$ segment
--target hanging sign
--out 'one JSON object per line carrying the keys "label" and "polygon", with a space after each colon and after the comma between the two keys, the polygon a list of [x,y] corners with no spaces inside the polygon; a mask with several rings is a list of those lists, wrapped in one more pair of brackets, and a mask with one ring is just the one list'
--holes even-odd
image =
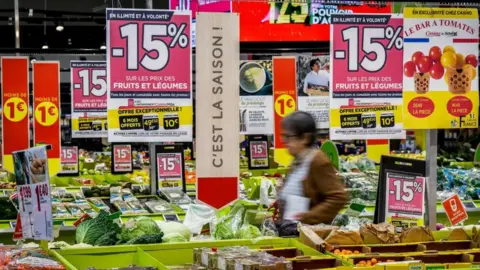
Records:
{"label": "hanging sign", "polygon": [[156,147],[155,158],[156,156],[156,166],[157,184],[158,190],[169,189],[173,188],[177,189],[181,189],[185,190],[185,174],[184,155],[183,146],[180,144],[175,144],[173,145],[161,145]]}
{"label": "hanging sign", "polygon": [[132,172],[133,170],[132,148],[131,145],[127,144],[113,144],[112,149],[112,154],[113,158],[112,163],[112,173],[123,173]]}
{"label": "hanging sign", "polygon": [[53,62],[43,61],[37,61],[32,64],[33,78],[33,102],[34,126],[33,124],[34,145],[49,145],[52,147],[48,150],[49,168],[49,175],[54,175],[61,171],[60,158],[61,147],[60,113],[60,63],[57,61]]}
{"label": "hanging sign", "polygon": [[45,146],[26,149],[28,150],[14,152],[13,154],[18,197],[18,201],[22,235],[24,239],[47,240],[53,240],[53,226],[52,209],[50,189],[50,182],[48,170],[49,161],[47,157],[47,151]]}
{"label": "hanging sign", "polygon": [[70,61],[71,75],[71,99],[72,138],[107,138],[107,98],[106,67],[107,65],[105,61]]}
{"label": "hanging sign", "polygon": [[28,57],[1,57],[1,75],[2,107],[3,111],[2,116],[2,160],[3,165],[2,168],[10,172],[14,171],[12,152],[27,149],[30,145],[29,105],[29,64]]}
{"label": "hanging sign", "polygon": [[273,115],[272,76],[272,61],[245,61],[240,64],[240,134],[274,134],[273,121]]}
{"label": "hanging sign", "polygon": [[426,169],[424,160],[407,159],[389,156],[382,156],[380,166],[380,174],[376,200],[375,216],[374,223],[388,222],[393,224],[400,233],[405,228],[415,226],[423,226],[424,222],[425,206],[425,197]]}
{"label": "hanging sign", "polygon": [[331,36],[332,43],[331,50],[331,65],[332,72],[330,88],[331,92],[330,99],[330,138],[334,140],[404,138],[402,114],[402,82],[401,67],[398,63],[402,58],[403,41],[402,36],[402,19],[393,15],[360,15],[342,14],[340,15],[332,15]]}
{"label": "hanging sign", "polygon": [[269,169],[269,150],[268,137],[264,135],[252,135],[248,137],[248,145],[247,150],[249,163],[249,170],[256,169]]}
{"label": "hanging sign", "polygon": [[192,101],[192,58],[190,38],[191,34],[191,11],[185,11],[119,9],[107,9],[107,77],[108,137],[110,142],[149,142],[192,141],[193,112]]}
{"label": "hanging sign", "polygon": [[465,207],[457,193],[453,196],[442,202],[445,212],[453,227],[464,221],[468,219],[468,215]]}
{"label": "hanging sign", "polygon": [[78,146],[62,146],[61,149],[61,170],[59,174],[68,175],[78,175],[79,171],[79,163],[78,150]]}
{"label": "hanging sign", "polygon": [[405,128],[414,129],[476,128],[478,124],[478,111],[479,101],[477,68],[478,64],[479,20],[477,9],[457,8],[404,8],[404,47],[403,62],[404,68],[403,85],[404,91],[403,96]]}
{"label": "hanging sign", "polygon": [[238,182],[240,161],[239,152],[239,87],[239,73],[238,69],[240,56],[239,29],[239,14],[229,13],[197,13],[197,44],[198,48],[196,58],[196,84],[196,123],[202,123],[196,127],[196,141],[201,142],[196,148],[199,159],[196,160],[197,190],[197,199],[217,209],[223,208],[238,198]]}
{"label": "hanging sign", "polygon": [[274,115],[274,161],[283,166],[289,166],[293,158],[288,152],[283,142],[282,136],[281,121],[289,114],[296,111],[297,98],[296,75],[296,58],[293,56],[275,56],[273,59],[273,85],[274,107],[275,114]]}

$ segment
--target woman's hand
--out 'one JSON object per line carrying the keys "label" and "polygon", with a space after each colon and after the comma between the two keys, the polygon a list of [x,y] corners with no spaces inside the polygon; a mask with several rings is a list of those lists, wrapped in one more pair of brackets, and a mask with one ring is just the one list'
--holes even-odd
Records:
{"label": "woman's hand", "polygon": [[273,221],[279,220],[278,219],[279,210],[277,201],[273,202],[267,209],[267,211],[269,211],[273,208],[274,212],[273,210],[273,215],[272,217]]}

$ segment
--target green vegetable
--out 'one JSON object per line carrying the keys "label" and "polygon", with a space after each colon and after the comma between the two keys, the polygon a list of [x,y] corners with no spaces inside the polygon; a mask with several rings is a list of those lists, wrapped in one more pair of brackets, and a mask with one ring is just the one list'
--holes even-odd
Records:
{"label": "green vegetable", "polygon": [[254,239],[259,237],[262,235],[261,232],[256,226],[248,224],[243,224],[239,231],[239,235],[240,239]]}
{"label": "green vegetable", "polygon": [[128,242],[133,239],[140,237],[147,234],[154,235],[160,234],[162,232],[158,226],[155,221],[147,217],[137,217],[135,218],[131,218],[127,221],[123,227],[121,232],[118,238],[123,242]]}
{"label": "green vegetable", "polygon": [[76,232],[76,243],[83,243],[87,244],[94,245],[97,240],[101,237],[108,233],[114,232],[116,233],[120,232],[119,226],[112,220],[108,218],[109,214],[105,211],[101,210],[99,215],[96,218],[87,220],[83,222],[77,227]]}
{"label": "green vegetable", "polygon": [[97,246],[110,246],[115,245],[118,240],[117,235],[117,231],[113,231],[108,233],[107,233],[102,236],[95,241],[94,245]]}
{"label": "green vegetable", "polygon": [[213,235],[215,240],[221,240],[236,239],[238,231],[242,223],[243,217],[244,211],[245,213],[245,208],[241,205],[237,203],[226,216],[222,217],[216,225],[214,229]]}
{"label": "green vegetable", "polygon": [[162,232],[164,233],[165,237],[170,234],[175,233],[177,233],[183,236],[183,238],[187,241],[189,241],[191,236],[191,232],[187,226],[181,223],[175,222],[169,222],[159,221],[161,222],[157,222],[157,224]]}
{"label": "green vegetable", "polygon": [[129,240],[126,244],[130,245],[139,244],[146,244],[161,243],[162,241],[163,233],[159,232],[161,233],[155,234],[145,234],[141,236],[133,238],[134,239]]}
{"label": "green vegetable", "polygon": [[168,243],[189,242],[187,241],[189,240],[185,238],[184,235],[181,234],[176,232],[172,232],[172,233],[165,234],[165,235],[163,238],[163,242]]}

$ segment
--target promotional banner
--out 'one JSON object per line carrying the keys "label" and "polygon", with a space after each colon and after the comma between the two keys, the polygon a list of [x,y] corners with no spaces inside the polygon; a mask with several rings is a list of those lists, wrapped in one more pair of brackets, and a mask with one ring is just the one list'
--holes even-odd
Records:
{"label": "promotional banner", "polygon": [[269,155],[270,149],[268,139],[268,137],[264,135],[253,135],[247,137],[248,143],[247,149],[248,161],[249,161],[248,166],[249,170],[260,169],[269,169]]}
{"label": "promotional banner", "polygon": [[275,112],[274,117],[274,161],[283,166],[289,166],[293,158],[288,152],[283,142],[281,124],[284,117],[293,112],[296,111],[297,105],[296,68],[296,60],[295,56],[275,56],[273,59],[273,85],[274,107]]}
{"label": "promotional banner", "polygon": [[183,176],[182,167],[183,169],[182,162],[182,153],[157,153],[157,160],[158,176],[157,174],[158,179],[159,189],[168,188],[177,188],[182,187],[182,174]]}
{"label": "promotional banner", "polygon": [[272,61],[267,60],[265,61],[245,61],[240,64],[240,134],[244,135],[253,134],[274,134],[273,119],[273,106],[272,85],[273,81],[272,72]]}
{"label": "promotional banner", "polygon": [[43,61],[32,62],[33,82],[33,112],[34,116],[33,133],[33,141],[35,146],[40,145],[49,145],[52,147],[48,150],[49,176],[54,175],[61,171],[60,158],[61,146],[60,113],[60,63],[57,61],[53,62]]}
{"label": "promotional banner", "polygon": [[71,104],[72,138],[104,138],[108,137],[107,130],[107,94],[106,69],[107,65],[105,61],[70,61],[71,75]]}
{"label": "promotional banner", "polygon": [[[405,220],[411,220],[414,222],[417,220],[423,220],[425,209],[425,177],[421,177],[399,173],[387,173],[387,192],[386,196],[387,200],[387,220],[394,224],[396,218],[401,218]],[[424,224],[416,224],[420,226]]]}
{"label": "promotional banner", "polygon": [[192,47],[196,47],[196,13],[201,12],[227,12],[227,13],[231,12],[231,1],[215,0],[170,0],[169,3],[170,10],[190,10],[192,13],[192,34],[191,41]]}
{"label": "promotional banner", "polygon": [[331,36],[331,64],[330,105],[330,139],[335,140],[374,139],[401,139],[406,137],[403,130],[402,107],[402,68],[399,64],[402,58],[402,50],[403,46],[402,31],[403,19],[392,15],[380,15],[332,15]]}
{"label": "promotional banner", "polygon": [[112,147],[112,152],[113,157],[112,164],[112,172],[115,173],[120,173],[133,172],[132,146],[128,144],[114,144]]}
{"label": "promotional banner", "polygon": [[195,146],[197,153],[200,158],[196,160],[197,188],[197,199],[217,209],[223,208],[238,198],[238,182],[240,158],[238,154],[240,150],[239,133],[239,72],[240,47],[239,38],[239,14],[227,13],[197,13],[197,20],[198,30],[197,42],[199,49],[196,56],[196,123],[202,123],[196,126],[196,141],[202,142]]}
{"label": "promotional banner", "polygon": [[2,168],[10,172],[14,171],[12,152],[27,149],[30,145],[29,106],[29,62],[28,57],[1,57],[1,75],[2,107],[3,111],[2,116]]}
{"label": "promotional banner", "polygon": [[45,146],[26,149],[28,150],[14,152],[13,155],[18,198],[18,205],[21,222],[23,239],[47,240],[53,240],[53,229],[52,206],[50,192],[49,166],[49,160],[47,157],[47,151]]}
{"label": "promotional banner", "polygon": [[241,14],[240,19],[240,34],[242,42],[289,41],[330,41],[330,24],[332,16],[336,14],[342,15],[347,14],[382,13],[391,13],[391,4],[384,1],[378,3],[371,1],[351,1],[351,5],[324,4],[319,1],[302,1],[310,3],[299,3],[299,1],[275,1],[271,2],[265,1],[232,1],[232,12]]}
{"label": "promotional banner", "polygon": [[78,146],[62,146],[61,149],[61,169],[60,174],[78,174],[79,172],[79,155]]}
{"label": "promotional banner", "polygon": [[297,82],[298,110],[309,112],[314,118],[318,129],[327,129],[330,127],[329,120],[329,96],[330,74],[330,58],[328,55],[320,56],[311,56],[299,55],[297,59],[297,73],[298,71]]}
{"label": "promotional banner", "polygon": [[403,81],[404,127],[410,129],[437,129],[460,128],[478,128],[478,108],[479,104],[477,68],[478,64],[479,20],[477,9],[455,8],[404,8],[404,26]]}
{"label": "promotional banner", "polygon": [[191,141],[193,117],[192,104],[192,71],[192,57],[190,40],[191,34],[191,16],[190,11],[146,10],[126,9],[107,9],[107,79],[108,135],[109,142],[156,142]]}

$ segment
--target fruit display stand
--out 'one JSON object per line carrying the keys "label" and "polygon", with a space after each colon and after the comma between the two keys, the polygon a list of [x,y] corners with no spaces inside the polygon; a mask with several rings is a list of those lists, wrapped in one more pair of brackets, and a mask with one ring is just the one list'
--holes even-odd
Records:
{"label": "fruit display stand", "polygon": [[128,246],[104,247],[51,250],[51,254],[64,264],[69,269],[86,269],[94,264],[98,268],[102,268],[125,267],[132,264],[137,259],[141,258],[146,258],[148,262],[141,262],[143,266],[147,263],[153,264],[152,259],[163,265],[157,269],[189,269],[194,261],[194,253],[195,249],[204,248],[212,248],[212,250],[228,247],[247,247],[251,249],[264,251],[275,256],[283,256],[292,261],[293,269],[317,269],[334,268],[341,265],[341,261],[323,254],[302,244],[295,239],[279,238],[272,238],[254,241],[246,240],[210,241],[184,243],[170,244],[163,244]]}

